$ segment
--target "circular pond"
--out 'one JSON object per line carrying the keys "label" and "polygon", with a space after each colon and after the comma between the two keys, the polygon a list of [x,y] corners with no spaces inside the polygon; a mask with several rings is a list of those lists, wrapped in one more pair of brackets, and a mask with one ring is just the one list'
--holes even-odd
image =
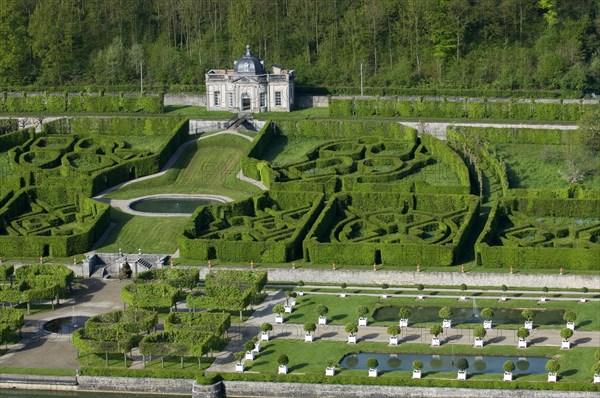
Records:
{"label": "circular pond", "polygon": [[[411,311],[410,324],[414,324],[434,322],[441,322],[440,318],[438,314],[441,307],[437,306],[426,306],[420,307],[416,306],[408,307]],[[506,309],[494,308],[493,324],[498,325],[521,325],[525,320],[521,314],[522,309]],[[469,308],[452,308],[454,314],[452,318],[453,324],[469,324],[480,323],[483,321],[480,313],[480,308],[473,306]],[[533,320],[535,325],[560,325],[564,324],[563,317],[563,311],[559,310],[536,310]],[[377,321],[388,321],[397,322],[399,319],[399,312],[400,306],[383,306],[376,309],[373,315],[373,319]]]}
{"label": "circular pond", "polygon": [[43,330],[50,333],[63,334],[72,334],[76,330],[84,326],[85,322],[89,319],[89,317],[83,316],[68,316],[54,319],[47,322],[43,325]]}
{"label": "circular pond", "polygon": [[134,199],[129,203],[128,208],[135,213],[144,213],[144,215],[181,215],[192,214],[199,207],[213,204],[230,202],[231,199],[223,196],[213,195],[155,195]]}
{"label": "circular pond", "polygon": [[489,356],[436,355],[410,354],[394,354],[362,353],[360,354],[351,354],[344,357],[340,363],[341,367],[345,369],[368,369],[366,362],[368,358],[376,358],[379,364],[378,369],[384,371],[391,371],[395,370],[404,371],[408,371],[412,370],[412,362],[419,359],[423,364],[423,372],[450,372],[457,371],[457,361],[462,358],[466,359],[469,366],[467,370],[471,373],[503,373],[502,365],[505,361],[509,360],[516,364],[516,368],[513,374],[533,374],[545,372],[545,365],[548,359],[544,357],[531,357],[527,358],[521,357]]}

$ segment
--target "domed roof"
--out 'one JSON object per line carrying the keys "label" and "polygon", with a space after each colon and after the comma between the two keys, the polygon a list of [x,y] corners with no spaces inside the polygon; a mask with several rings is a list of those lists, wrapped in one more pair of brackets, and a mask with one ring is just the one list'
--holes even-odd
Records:
{"label": "domed roof", "polygon": [[246,54],[241,58],[235,62],[234,67],[234,72],[239,73],[245,73],[258,75],[265,74],[265,70],[263,65],[260,60],[252,55],[250,50],[250,46],[248,44],[246,47]]}

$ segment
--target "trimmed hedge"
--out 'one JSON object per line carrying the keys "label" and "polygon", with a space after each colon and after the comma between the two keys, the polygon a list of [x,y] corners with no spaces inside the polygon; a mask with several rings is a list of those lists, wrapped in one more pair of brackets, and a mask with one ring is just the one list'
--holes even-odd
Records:
{"label": "trimmed hedge", "polygon": [[376,116],[414,118],[446,118],[507,119],[553,121],[576,121],[583,112],[598,106],[597,104],[589,104],[582,101],[544,100],[495,99],[479,98],[418,97],[417,99],[408,99],[391,97],[379,98],[343,97],[339,98],[329,98],[329,115],[337,117],[355,116],[360,117]]}
{"label": "trimmed hedge", "polygon": [[120,94],[116,95],[106,95],[102,92],[98,94],[70,93],[59,94],[11,93],[0,96],[0,111],[12,113],[35,112],[64,113],[64,112],[115,113],[125,112],[130,113],[162,113],[164,109],[164,95],[137,96]]}
{"label": "trimmed hedge", "polygon": [[178,290],[175,288],[165,283],[137,284],[132,283],[122,288],[121,293],[121,297],[122,301],[134,307],[149,308],[169,308],[176,304],[176,299],[178,295]]}
{"label": "trimmed hedge", "polygon": [[[529,269],[539,268],[554,269],[564,266],[574,269],[587,270],[600,270],[600,245],[597,240],[600,235],[600,224],[596,221],[589,225],[561,227],[543,224],[543,217],[565,217],[584,220],[586,219],[597,220],[600,210],[600,200],[593,199],[505,198],[494,204],[487,222],[476,243],[476,264],[488,267],[510,267]],[[511,216],[512,228],[503,227]]]}

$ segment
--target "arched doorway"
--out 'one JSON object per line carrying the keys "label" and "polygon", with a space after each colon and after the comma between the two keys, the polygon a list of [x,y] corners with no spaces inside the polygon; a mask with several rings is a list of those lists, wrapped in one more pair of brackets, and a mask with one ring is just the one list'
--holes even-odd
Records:
{"label": "arched doorway", "polygon": [[250,95],[247,93],[243,93],[241,97],[241,107],[242,111],[247,111],[251,109],[251,102]]}

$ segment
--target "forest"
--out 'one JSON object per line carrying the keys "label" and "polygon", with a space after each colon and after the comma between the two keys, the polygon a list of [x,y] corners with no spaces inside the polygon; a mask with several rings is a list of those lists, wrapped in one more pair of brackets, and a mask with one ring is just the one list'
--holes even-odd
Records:
{"label": "forest", "polygon": [[364,69],[365,94],[396,94],[407,88],[435,88],[457,93],[466,90],[484,93],[496,90],[567,92],[600,91],[600,0],[232,0],[0,0],[0,90],[53,89],[67,87],[102,87],[108,90],[133,90],[139,86],[140,71],[149,90],[160,88],[172,91],[197,91],[203,89],[204,73],[211,68],[232,68],[234,60],[243,55],[246,43],[268,65],[276,63],[296,70],[297,86],[320,88],[330,93],[358,93],[361,62]]}

